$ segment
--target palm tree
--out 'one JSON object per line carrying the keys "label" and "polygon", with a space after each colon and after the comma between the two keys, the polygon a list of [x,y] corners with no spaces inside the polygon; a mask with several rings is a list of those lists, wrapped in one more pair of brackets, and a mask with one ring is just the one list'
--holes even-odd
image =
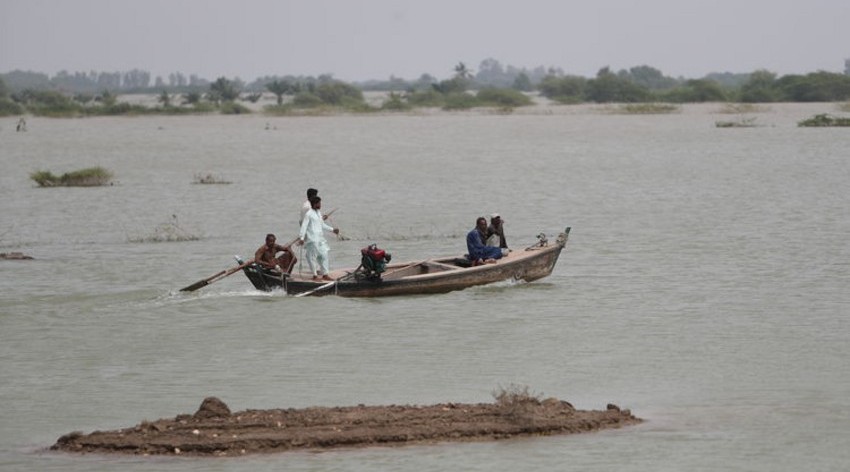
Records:
{"label": "palm tree", "polygon": [[158,98],[158,102],[162,103],[164,108],[169,108],[171,105],[171,98],[168,93],[167,91],[163,90],[159,96]]}
{"label": "palm tree", "polygon": [[183,95],[183,104],[195,105],[199,103],[201,99],[201,94],[198,92],[189,92]]}
{"label": "palm tree", "polygon": [[239,96],[239,91],[236,87],[233,82],[224,77],[220,77],[210,85],[209,98],[216,103],[223,101],[227,102],[236,100]]}
{"label": "palm tree", "polygon": [[288,81],[284,80],[273,80],[275,81],[265,84],[266,89],[277,97],[277,102],[278,106],[282,105],[282,99],[283,95],[295,93],[295,89],[292,84]]}
{"label": "palm tree", "polygon": [[469,79],[473,77],[471,70],[469,70],[463,62],[460,62],[454,67],[455,77],[461,79]]}

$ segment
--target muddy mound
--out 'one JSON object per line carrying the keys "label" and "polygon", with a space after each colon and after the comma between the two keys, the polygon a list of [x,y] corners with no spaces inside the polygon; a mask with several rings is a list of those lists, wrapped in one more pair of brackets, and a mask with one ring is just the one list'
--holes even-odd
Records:
{"label": "muddy mound", "polygon": [[7,260],[32,260],[34,257],[27,255],[20,252],[13,252],[7,253],[3,252],[5,253],[0,253],[0,259]]}
{"label": "muddy mound", "polygon": [[523,436],[579,433],[636,424],[642,420],[612,404],[603,411],[578,411],[567,402],[552,398],[544,400],[498,401],[493,404],[465,404],[449,403],[426,406],[396,406],[315,407],[303,409],[248,410],[232,413],[225,403],[214,397],[205,398],[195,415],[179,415],[173,419],[162,419],[115,431],[96,431],[89,434],[74,432],[61,437],[50,449],[69,452],[217,456],[231,456],[252,453],[378,445],[400,445],[426,442],[492,440]]}
{"label": "muddy mound", "polygon": [[215,397],[206,397],[203,401],[198,410],[193,416],[197,419],[220,418],[226,418],[230,416],[231,412],[228,406],[221,400]]}

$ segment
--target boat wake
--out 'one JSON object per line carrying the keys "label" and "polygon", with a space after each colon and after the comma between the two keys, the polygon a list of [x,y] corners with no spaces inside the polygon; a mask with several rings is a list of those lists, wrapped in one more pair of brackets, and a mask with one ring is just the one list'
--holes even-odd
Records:
{"label": "boat wake", "polygon": [[190,303],[200,301],[235,298],[245,297],[250,298],[272,298],[287,297],[286,293],[281,290],[277,290],[269,292],[259,291],[253,288],[247,289],[220,291],[213,290],[193,292],[183,292],[176,290],[169,291],[168,293],[157,296],[153,302],[159,304]]}

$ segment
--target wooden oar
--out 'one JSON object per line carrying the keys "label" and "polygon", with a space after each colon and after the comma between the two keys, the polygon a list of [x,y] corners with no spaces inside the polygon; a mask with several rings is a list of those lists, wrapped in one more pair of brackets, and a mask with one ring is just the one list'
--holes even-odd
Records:
{"label": "wooden oar", "polygon": [[294,296],[296,298],[310,295],[314,293],[325,289],[335,285],[337,282],[337,280],[334,280],[315,289],[310,290],[306,292],[299,293]]}
{"label": "wooden oar", "polygon": [[352,276],[354,274],[353,272],[345,275],[337,279],[327,283],[314,289],[294,295],[295,298],[311,295],[312,294],[318,292],[336,285],[340,281],[344,280]]}
{"label": "wooden oar", "polygon": [[214,282],[224,278],[254,263],[254,259],[252,259],[236,267],[226,270],[224,270],[181,289],[179,290],[188,292],[195,291],[208,285]]}

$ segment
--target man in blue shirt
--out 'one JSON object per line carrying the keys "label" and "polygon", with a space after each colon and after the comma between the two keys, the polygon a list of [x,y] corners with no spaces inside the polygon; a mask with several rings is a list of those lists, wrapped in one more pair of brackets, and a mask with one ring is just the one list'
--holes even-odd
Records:
{"label": "man in blue shirt", "polygon": [[503,256],[502,248],[485,246],[483,235],[487,233],[487,220],[483,217],[479,217],[476,221],[476,227],[468,233],[466,239],[468,251],[468,257],[473,266],[479,265],[485,263],[492,263]]}

